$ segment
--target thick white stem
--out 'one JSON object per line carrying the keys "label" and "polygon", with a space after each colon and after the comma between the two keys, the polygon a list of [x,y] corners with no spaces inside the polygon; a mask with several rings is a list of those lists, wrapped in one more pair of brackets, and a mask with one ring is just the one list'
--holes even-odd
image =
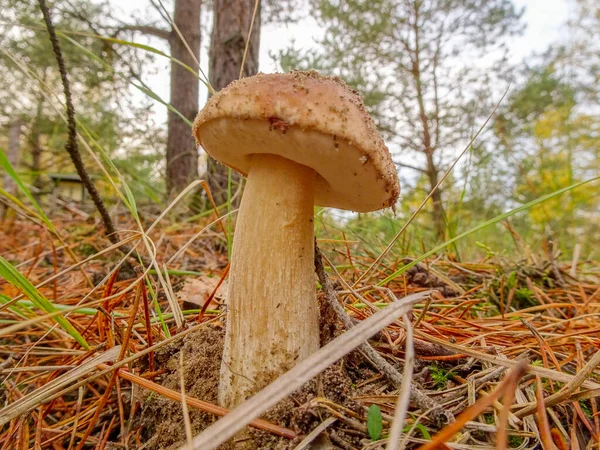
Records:
{"label": "thick white stem", "polygon": [[311,169],[275,155],[254,155],[236,225],[229,283],[226,336],[219,391],[220,405],[231,408],[241,403],[319,348],[318,308],[315,293],[313,207],[315,172]]}

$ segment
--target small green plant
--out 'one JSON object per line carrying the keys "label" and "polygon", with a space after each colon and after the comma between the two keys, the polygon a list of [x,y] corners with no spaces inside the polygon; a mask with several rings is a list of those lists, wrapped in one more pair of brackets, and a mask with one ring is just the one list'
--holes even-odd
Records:
{"label": "small green plant", "polygon": [[86,243],[82,243],[78,248],[79,253],[84,256],[87,257],[94,255],[96,253],[96,249],[91,245]]}
{"label": "small green plant", "polygon": [[407,425],[403,430],[404,433],[408,433],[413,427],[420,432],[423,438],[427,440],[431,440],[431,436],[427,429],[423,424],[419,423],[415,424],[417,425]]}
{"label": "small green plant", "polygon": [[382,429],[382,415],[380,409],[376,404],[372,404],[368,410],[367,423],[367,429],[370,437],[372,441],[377,441],[381,437]]}
{"label": "small green plant", "polygon": [[525,439],[524,437],[515,435],[510,435],[508,438],[508,443],[510,448],[519,448],[523,443]]}
{"label": "small green plant", "polygon": [[430,368],[430,373],[435,389],[440,390],[445,388],[448,380],[450,379],[450,375],[448,371],[436,365],[432,365]]}
{"label": "small green plant", "polygon": [[534,303],[534,294],[530,289],[526,288],[520,288],[515,290],[515,298],[519,304],[520,304],[524,303],[529,305]]}
{"label": "small green plant", "polygon": [[585,415],[589,418],[592,418],[593,416],[593,412],[589,404],[585,401],[581,401],[581,400],[578,402]]}

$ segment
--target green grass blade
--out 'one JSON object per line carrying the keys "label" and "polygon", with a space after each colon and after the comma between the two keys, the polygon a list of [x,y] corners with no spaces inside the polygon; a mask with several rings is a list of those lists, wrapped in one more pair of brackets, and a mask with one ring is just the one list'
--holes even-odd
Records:
{"label": "green grass blade", "polygon": [[[184,270],[168,269],[167,272],[170,276],[200,276],[204,275],[202,272],[186,270]],[[156,275],[156,270],[154,269],[150,269],[147,274]]]}
{"label": "green grass blade", "polygon": [[44,223],[43,219],[34,211],[28,207],[24,204],[17,198],[0,187],[0,196],[4,197],[9,200],[29,214],[34,218],[39,221],[39,225],[43,227]]}
{"label": "green grass blade", "polygon": [[70,31],[72,30],[57,29],[57,34],[66,39],[68,35],[90,37],[96,39],[104,40],[104,41],[135,48],[169,59],[172,62],[179,65],[197,77],[207,88],[212,95],[216,92],[207,79],[200,77],[198,72],[191,67],[180,60],[151,46],[135,42],[122,39],[99,35],[92,33]]}
{"label": "green grass blade", "polygon": [[380,286],[385,285],[412,267],[434,254],[457,241],[489,226],[497,223],[509,217],[560,195],[564,193],[600,179],[600,177],[594,177],[594,178],[580,182],[570,186],[561,189],[546,195],[493,218],[476,226],[441,244],[417,258],[410,263],[404,266],[377,284]]}
{"label": "green grass blade", "polygon": [[128,205],[131,212],[134,217],[137,221],[139,221],[139,217],[137,207],[134,196],[129,187],[128,184],[124,183],[123,186],[127,200]]}
{"label": "green grass blade", "polygon": [[55,229],[52,223],[41,208],[32,195],[29,190],[22,181],[10,163],[3,149],[0,146],[0,165],[12,179],[21,191],[29,200],[32,204],[38,213],[40,219],[43,221],[50,231],[55,232]]}
{"label": "green grass blade", "polygon": [[[36,307],[48,313],[52,313],[57,311],[53,304],[34,287],[29,280],[14,268],[10,263],[0,256],[0,274],[6,281],[20,290],[31,300]],[[66,318],[61,316],[55,316],[54,319],[64,330],[84,348],[87,350],[90,348],[86,341]]]}
{"label": "green grass blade", "polygon": [[101,64],[106,68],[122,78],[146,95],[167,107],[168,109],[176,114],[192,128],[192,122],[188,119],[180,112],[169,103],[163,100],[160,96],[144,85],[142,81],[138,79],[139,84],[135,83],[129,79],[121,75],[108,64],[99,57],[82,45],[76,41],[64,34],[59,32],[58,35],[65,39],[78,48],[83,52]]}
{"label": "green grass blade", "polygon": [[[98,313],[98,310],[95,308],[83,307],[73,311],[73,313],[87,315],[92,316]],[[18,300],[14,305],[28,310],[35,307],[35,303],[29,300]],[[65,310],[70,308],[70,305],[66,305],[51,303],[52,307],[56,310]],[[0,303],[6,304],[12,299],[6,295],[0,294]],[[112,313],[123,318],[126,314],[116,313]]]}

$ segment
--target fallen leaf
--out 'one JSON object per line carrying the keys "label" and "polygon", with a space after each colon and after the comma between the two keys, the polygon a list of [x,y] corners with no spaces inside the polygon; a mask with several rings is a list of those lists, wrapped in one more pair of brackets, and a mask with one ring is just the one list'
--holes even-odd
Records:
{"label": "fallen leaf", "polygon": [[[211,294],[215,291],[219,282],[220,278],[216,276],[210,277],[206,275],[203,275],[199,277],[187,280],[182,289],[176,294],[179,300],[197,305],[202,307]],[[216,309],[225,298],[227,291],[227,280],[224,280],[217,290],[210,303],[207,309]]]}

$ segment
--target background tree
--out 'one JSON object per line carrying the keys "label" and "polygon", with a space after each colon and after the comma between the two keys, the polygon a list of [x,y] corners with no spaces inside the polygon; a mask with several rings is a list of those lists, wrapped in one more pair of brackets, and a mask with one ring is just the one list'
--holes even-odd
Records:
{"label": "background tree", "polygon": [[[218,91],[240,77],[240,71],[256,0],[213,0],[213,27],[211,38],[209,57],[209,80],[214,89]],[[213,196],[218,205],[227,202],[228,172],[227,167],[220,164],[210,157],[207,162],[207,178]],[[258,72],[260,38],[261,26],[261,11],[260,2],[254,21],[242,76],[251,76]],[[240,177],[236,172],[232,172],[232,182],[239,183]]]}
{"label": "background tree", "polygon": [[[153,24],[122,25],[118,31],[140,32],[163,39],[169,44],[171,57],[187,65],[197,73],[199,69],[198,63],[200,58],[201,28],[200,20],[202,0],[174,0],[173,21],[176,26],[169,29]],[[192,181],[198,177],[198,153],[189,125],[177,114],[169,109],[168,114],[168,132],[166,154],[166,182],[168,196],[177,193],[183,189]],[[170,105],[188,120],[192,122],[199,109],[199,77],[176,62],[171,62],[170,89]],[[162,10],[157,7],[165,22],[170,23]]]}
{"label": "background tree", "polygon": [[[600,116],[588,106],[590,90],[588,86],[579,84],[578,77],[570,75],[576,72],[585,78],[585,67],[574,67],[564,48],[548,54],[539,66],[526,69],[527,82],[510,96],[496,120],[495,132],[499,140],[498,147],[504,159],[504,164],[512,167],[514,175],[513,180],[506,183],[513,188],[508,189],[507,203],[524,203],[575,183],[600,175]],[[580,240],[589,250],[598,244],[596,235],[592,229],[600,211],[600,197],[595,186],[585,186],[528,210],[529,226],[522,231],[525,239],[534,239],[546,236],[556,239],[564,251],[573,247],[573,242]]]}
{"label": "background tree", "polygon": [[[314,14],[326,31],[318,51],[305,54],[291,49],[279,55],[282,67],[287,70],[293,66],[314,67],[341,76],[364,95],[366,102],[378,120],[380,128],[387,132],[387,141],[394,152],[398,166],[410,169],[427,177],[430,190],[434,187],[461,145],[465,145],[474,132],[473,128],[479,119],[490,112],[495,99],[490,94],[494,82],[505,77],[506,58],[505,51],[506,38],[521,31],[520,15],[509,0],[492,0],[481,2],[466,0],[385,0],[363,1],[312,0]],[[434,233],[438,239],[443,238],[446,230],[442,198],[444,193],[439,189],[432,197],[432,220]]]}
{"label": "background tree", "polygon": [[[2,36],[0,58],[0,122],[6,124],[20,118],[23,125],[21,171],[30,184],[43,191],[49,189],[47,172],[74,172],[72,164],[64,149],[66,134],[66,125],[45,95],[62,95],[60,79],[52,58],[52,51],[46,30],[40,26],[41,14],[37,1],[22,0],[14,2],[2,0],[0,6],[8,20],[0,24]],[[111,48],[101,40],[85,36],[77,36],[78,42],[96,56],[114,64],[106,66],[94,61],[79,48],[67,40],[61,42],[73,89],[75,106],[80,123],[93,133],[94,140],[118,163],[124,148],[132,152],[148,152],[149,142],[157,140],[157,132],[146,127],[148,115],[147,104],[134,104],[126,94],[129,89],[127,72],[121,71],[124,76],[116,77],[114,71],[122,69],[112,55]],[[88,23],[101,23],[106,11],[104,6],[82,1],[59,1],[53,3],[55,26],[60,29],[86,33],[94,32]],[[30,72],[31,77],[24,73],[13,58]],[[129,117],[139,118],[139,122],[130,122]]]}

